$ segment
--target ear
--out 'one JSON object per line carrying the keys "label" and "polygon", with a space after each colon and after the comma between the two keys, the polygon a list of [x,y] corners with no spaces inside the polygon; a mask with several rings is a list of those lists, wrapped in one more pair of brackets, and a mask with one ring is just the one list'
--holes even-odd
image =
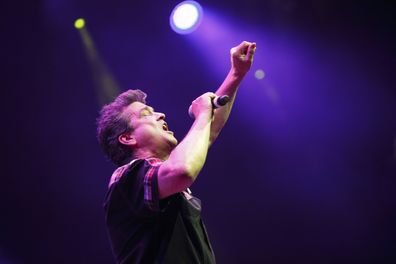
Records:
{"label": "ear", "polygon": [[126,133],[121,134],[118,138],[119,142],[122,144],[131,146],[135,146],[137,142],[136,143],[136,139],[131,135]]}

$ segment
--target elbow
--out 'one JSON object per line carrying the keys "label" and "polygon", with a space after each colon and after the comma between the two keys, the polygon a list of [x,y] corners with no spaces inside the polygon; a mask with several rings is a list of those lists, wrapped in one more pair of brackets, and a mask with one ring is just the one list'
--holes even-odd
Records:
{"label": "elbow", "polygon": [[199,171],[193,166],[183,166],[181,176],[188,182],[190,182],[190,185],[195,181],[198,175]]}
{"label": "elbow", "polygon": [[184,164],[180,167],[180,171],[179,175],[183,178],[183,180],[189,183],[190,186],[194,181],[195,181],[199,174],[203,166],[202,167],[201,162],[196,161],[188,164]]}
{"label": "elbow", "polygon": [[193,184],[201,170],[203,166],[203,162],[199,159],[196,159],[192,162],[174,162],[176,161],[171,162],[165,161],[161,167],[159,173],[161,178],[168,179],[174,179],[171,181],[184,190],[185,188],[189,187]]}
{"label": "elbow", "polygon": [[187,187],[190,187],[197,177],[198,173],[193,167],[194,166],[189,166],[185,164],[181,164],[177,165],[173,165],[171,169],[166,171],[167,177],[172,177],[177,180],[177,182]]}

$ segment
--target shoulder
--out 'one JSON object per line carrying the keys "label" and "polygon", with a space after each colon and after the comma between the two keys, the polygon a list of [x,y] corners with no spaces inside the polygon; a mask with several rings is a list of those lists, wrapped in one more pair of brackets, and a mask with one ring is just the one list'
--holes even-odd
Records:
{"label": "shoulder", "polygon": [[151,170],[155,171],[154,170],[161,165],[163,161],[161,159],[155,158],[150,158],[146,159],[135,159],[130,162],[129,163],[119,167],[114,171],[110,179],[108,186],[109,187],[120,180],[122,178],[131,173],[139,173],[143,168],[143,174],[149,173],[152,174]]}
{"label": "shoulder", "polygon": [[123,177],[130,172],[135,170],[146,161],[142,159],[136,159],[129,162],[129,163],[119,167],[114,171],[110,179],[108,186],[109,187],[120,180]]}

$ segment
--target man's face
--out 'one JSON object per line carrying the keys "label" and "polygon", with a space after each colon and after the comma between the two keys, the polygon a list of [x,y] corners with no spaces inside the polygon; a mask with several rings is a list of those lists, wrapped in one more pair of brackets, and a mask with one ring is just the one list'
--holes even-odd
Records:
{"label": "man's face", "polygon": [[169,155],[169,154],[177,144],[177,140],[174,136],[172,131],[169,130],[163,113],[155,112],[153,108],[140,102],[134,102],[127,107],[124,111],[124,116],[130,120],[130,125],[132,128],[131,136],[136,139],[136,143],[135,147],[161,156],[165,154]]}

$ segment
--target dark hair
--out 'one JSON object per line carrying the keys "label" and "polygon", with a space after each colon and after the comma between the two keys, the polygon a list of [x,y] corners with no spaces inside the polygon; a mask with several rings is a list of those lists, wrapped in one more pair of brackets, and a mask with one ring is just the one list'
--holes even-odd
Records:
{"label": "dark hair", "polygon": [[132,150],[127,146],[119,142],[118,137],[122,134],[128,132],[132,129],[129,124],[129,121],[123,114],[125,108],[134,102],[140,102],[145,104],[146,94],[140,90],[127,90],[126,92],[122,93],[112,102],[104,106],[103,106],[97,119],[97,137],[100,145],[105,154],[109,157],[112,162],[119,166],[123,165],[128,162],[132,155]]}

